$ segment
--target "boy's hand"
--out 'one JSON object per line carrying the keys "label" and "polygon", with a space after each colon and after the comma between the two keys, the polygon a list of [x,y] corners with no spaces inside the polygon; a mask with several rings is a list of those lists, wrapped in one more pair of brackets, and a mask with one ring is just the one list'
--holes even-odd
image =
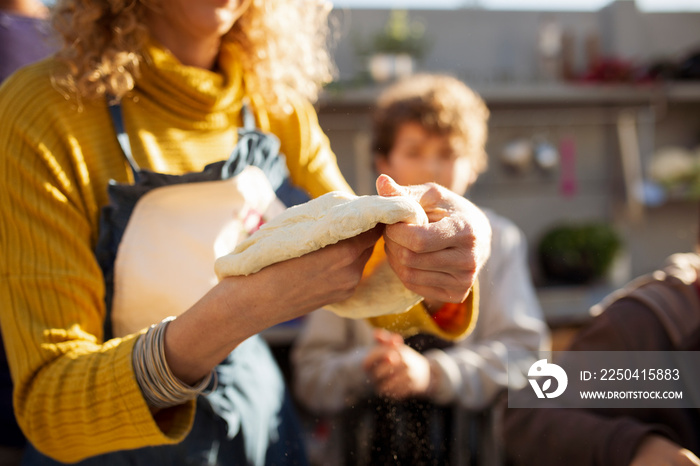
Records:
{"label": "boy's hand", "polygon": [[380,175],[376,183],[378,193],[383,196],[407,195],[419,202],[426,212],[430,223],[424,226],[401,223],[387,226],[385,230],[386,252],[391,267],[407,288],[430,300],[446,302],[464,302],[478,274],[490,255],[491,233],[490,224],[484,213],[466,199],[439,185],[432,183],[405,187],[399,185],[386,175]]}
{"label": "boy's hand", "polygon": [[430,387],[431,378],[430,365],[425,357],[405,344],[401,336],[383,329],[376,329],[375,334],[376,345],[370,352],[363,362],[363,367],[373,384],[378,395],[400,400],[415,396],[426,395]]}

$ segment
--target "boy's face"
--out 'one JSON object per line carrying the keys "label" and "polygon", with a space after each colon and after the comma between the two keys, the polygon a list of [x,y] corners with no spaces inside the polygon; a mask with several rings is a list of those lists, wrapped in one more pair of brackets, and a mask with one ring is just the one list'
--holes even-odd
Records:
{"label": "boy's face", "polygon": [[469,159],[465,157],[459,157],[453,151],[447,135],[436,135],[425,130],[419,123],[409,122],[403,124],[398,128],[393,148],[387,157],[379,157],[375,160],[378,173],[390,175],[397,183],[404,185],[411,185],[435,182],[461,195],[476,178]]}

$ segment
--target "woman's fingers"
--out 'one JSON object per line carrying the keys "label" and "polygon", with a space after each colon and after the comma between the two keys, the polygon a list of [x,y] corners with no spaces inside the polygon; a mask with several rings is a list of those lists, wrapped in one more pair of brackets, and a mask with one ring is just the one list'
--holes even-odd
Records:
{"label": "woman's fingers", "polygon": [[429,299],[461,303],[468,295],[478,273],[486,262],[490,253],[491,231],[489,221],[478,208],[462,197],[438,185],[431,183],[419,186],[401,187],[387,176],[380,176],[377,181],[377,187],[381,195],[404,195],[413,197],[423,206],[431,222],[427,225],[396,224],[387,226],[384,233],[388,260],[392,268],[407,288]]}
{"label": "woman's fingers", "polygon": [[372,253],[374,246],[384,229],[380,226],[356,236],[326,247],[300,257],[272,265],[249,277],[256,277],[261,284],[260,299],[267,298],[275,301],[277,307],[286,307],[289,318],[296,317],[329,304],[341,301],[352,296],[361,279],[363,270]]}

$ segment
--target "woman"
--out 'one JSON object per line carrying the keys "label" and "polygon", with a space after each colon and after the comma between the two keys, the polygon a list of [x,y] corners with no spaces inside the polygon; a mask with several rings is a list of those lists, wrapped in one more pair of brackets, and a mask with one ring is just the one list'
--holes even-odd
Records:
{"label": "woman", "polygon": [[[258,397],[282,395],[280,378],[263,346],[252,336],[263,329],[351,295],[379,232],[373,231],[245,277],[230,277],[208,287],[198,282],[191,287],[173,286],[153,294],[154,286],[142,286],[150,299],[133,299],[125,308],[138,315],[179,316],[146,330],[124,324],[111,340],[109,322],[116,322],[118,291],[141,284],[140,278],[103,283],[110,273],[92,251],[101,242],[100,210],[109,203],[108,188],[137,181],[142,169],[177,174],[200,171],[208,164],[227,159],[241,134],[243,102],[250,101],[258,127],[279,137],[292,181],[314,197],[334,189],[347,189],[309,101],[331,73],[323,32],[327,7],[314,1],[133,1],[64,0],[56,5],[55,24],[66,45],[58,56],[10,77],[0,96],[0,203],[2,207],[2,329],[15,385],[14,405],[21,428],[38,451],[60,461],[72,462],[125,449],[130,457],[106,455],[118,462],[186,461],[190,450],[207,459],[269,464],[270,449],[286,447],[284,441],[275,442],[284,426],[284,402],[279,400],[272,409]],[[490,230],[482,214],[470,204],[426,186],[409,191],[442,220],[421,229],[402,224],[386,230],[388,258],[408,288],[433,299],[463,301],[488,253]],[[205,404],[199,396],[209,386],[210,374],[223,360],[232,371],[218,371],[222,385]],[[168,277],[173,270],[186,272],[192,267],[184,262],[143,279]],[[381,194],[400,195],[404,189],[387,183]],[[185,287],[186,300],[166,301]],[[163,232],[162,240],[177,236],[178,228]],[[236,378],[237,363],[251,370]],[[177,259],[184,249],[174,246],[170,254]],[[143,447],[179,444],[154,450]]]}

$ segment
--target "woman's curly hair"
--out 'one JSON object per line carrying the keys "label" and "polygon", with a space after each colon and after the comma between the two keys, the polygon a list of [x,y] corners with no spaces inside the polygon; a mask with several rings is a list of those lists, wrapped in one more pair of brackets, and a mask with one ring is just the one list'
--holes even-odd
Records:
{"label": "woman's curly hair", "polygon": [[[290,88],[312,101],[316,99],[322,85],[332,80],[334,69],[328,46],[329,35],[328,16],[330,5],[323,0],[251,0],[251,4],[223,40],[239,44],[242,51],[241,61],[250,86],[273,102],[281,105]],[[142,50],[148,36],[148,29],[143,19],[146,8],[159,8],[159,4],[148,6],[155,0],[58,0],[53,10],[53,25],[63,38],[64,46],[57,56],[68,65],[66,72],[55,77],[56,84],[69,95],[90,99],[100,98],[109,95],[120,98],[133,89],[139,76],[139,66],[143,59]]]}
{"label": "woman's curly hair", "polygon": [[489,110],[479,95],[457,78],[443,74],[426,74],[414,75],[397,82],[388,88],[379,96],[376,110],[373,115],[372,139],[372,150],[377,157],[388,157],[393,148],[398,130],[405,123],[413,122],[419,124],[430,133],[448,137],[453,150],[459,156],[471,159],[473,168],[478,175],[487,169],[487,156],[485,149],[488,133]]}

